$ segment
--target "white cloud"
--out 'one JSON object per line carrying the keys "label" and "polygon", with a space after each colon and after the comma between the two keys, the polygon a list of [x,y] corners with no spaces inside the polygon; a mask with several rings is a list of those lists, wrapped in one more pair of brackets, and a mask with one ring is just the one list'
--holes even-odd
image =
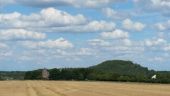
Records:
{"label": "white cloud", "polygon": [[15,28],[17,29],[18,28],[28,29],[33,31],[48,32],[93,32],[110,31],[114,29],[115,29],[116,25],[114,22],[108,22],[103,20],[97,21],[98,20],[91,21],[87,21],[87,19],[82,15],[81,14],[75,15],[74,16],[68,13],[57,9],[51,8],[47,8],[42,10],[38,13],[32,13],[29,15],[24,15],[20,13],[16,12],[5,14],[0,14],[0,28],[4,29]]}
{"label": "white cloud", "polygon": [[129,37],[129,36],[128,32],[123,31],[119,29],[117,29],[111,32],[105,32],[101,33],[101,37],[108,39],[124,39]]}
{"label": "white cloud", "polygon": [[114,22],[99,21],[94,20],[96,21],[91,21],[86,24],[71,26],[70,24],[70,26],[58,27],[42,28],[38,28],[34,29],[34,30],[46,32],[97,32],[110,31],[115,29],[116,25]]}
{"label": "white cloud", "polygon": [[124,39],[123,41],[124,45],[128,46],[132,46],[133,44],[131,40],[129,39]]}
{"label": "white cloud", "polygon": [[90,45],[95,46],[110,46],[110,42],[104,41],[106,40],[98,39],[93,39],[88,41]]}
{"label": "white cloud", "polygon": [[151,0],[151,2],[153,6],[153,7],[166,8],[170,8],[170,1],[168,0]]}
{"label": "white cloud", "polygon": [[161,31],[165,31],[170,29],[170,20],[168,20],[168,21],[160,23],[155,24],[155,28]]}
{"label": "white cloud", "polygon": [[165,57],[156,56],[148,59],[150,60],[148,61],[152,61],[161,62],[165,61]]}
{"label": "white cloud", "polygon": [[32,39],[30,40],[35,39],[36,40],[41,39],[45,39],[46,38],[46,34],[42,33],[29,31],[22,29],[9,29],[7,30],[0,30],[0,40],[25,40]]}
{"label": "white cloud", "polygon": [[21,4],[28,5],[28,6],[41,7],[45,7],[54,6],[52,7],[57,6],[70,6],[79,7],[83,7],[94,8],[108,5],[112,3],[119,2],[123,2],[127,0],[14,0],[17,2]]}
{"label": "white cloud", "polygon": [[100,54],[108,53],[107,54],[107,55],[111,53],[112,53],[112,56],[116,54],[116,55],[123,54],[127,54],[127,55],[139,53],[144,52],[145,50],[144,46],[142,46],[141,42],[137,41],[133,41],[128,38],[123,38],[125,39],[103,39],[105,40],[101,39],[96,39],[88,40],[90,46],[91,45],[93,49],[94,50],[95,50],[99,52],[100,52]]}
{"label": "white cloud", "polygon": [[12,4],[16,2],[13,0],[0,0],[0,7],[3,6],[7,5],[8,4]]}
{"label": "white cloud", "polygon": [[145,24],[138,22],[133,22],[133,21],[129,19],[125,19],[122,23],[123,27],[128,30],[138,31],[142,31],[145,27]]}
{"label": "white cloud", "polygon": [[94,51],[92,49],[88,48],[79,48],[81,49],[77,52],[76,53],[75,55],[82,56],[95,55]]}
{"label": "white cloud", "polygon": [[48,24],[53,26],[54,24],[57,25],[70,25],[74,24],[72,25],[82,24],[86,22],[86,18],[82,15],[78,14],[79,15],[73,16],[71,15],[66,12],[52,8],[46,8],[48,9],[44,9],[39,13],[41,13],[41,17],[44,19],[45,23],[49,23]]}
{"label": "white cloud", "polygon": [[118,19],[122,19],[127,18],[129,14],[125,12],[117,11],[111,8],[107,7],[108,8],[103,8],[102,11],[104,15],[105,15],[109,18],[117,20]]}
{"label": "white cloud", "polygon": [[168,42],[162,38],[158,38],[158,39],[149,40],[145,40],[145,45],[151,47],[153,46],[164,45]]}
{"label": "white cloud", "polygon": [[68,13],[57,9],[51,8],[42,9],[40,13],[33,13],[29,15],[24,15],[20,13],[16,12],[5,14],[0,13],[0,27],[5,28],[5,27],[8,28],[12,27],[21,28],[23,27],[26,28],[33,27],[31,28],[44,27],[58,27],[72,25],[80,25],[86,23],[86,19],[83,15],[79,14],[78,14],[74,16]]}
{"label": "white cloud", "polygon": [[65,38],[58,38],[60,39],[53,40],[41,41],[37,42],[33,41],[26,41],[22,43],[22,45],[28,48],[38,49],[39,48],[63,48],[61,49],[71,48],[75,46],[70,42],[69,41],[64,39]]}
{"label": "white cloud", "polygon": [[112,46],[105,49],[109,50],[107,51],[111,51],[119,54],[126,54],[130,55],[131,53],[134,54],[144,52],[145,49],[142,47],[135,46],[131,47],[125,46]]}
{"label": "white cloud", "polygon": [[170,51],[170,45],[168,45],[164,47],[163,50],[166,51]]}
{"label": "white cloud", "polygon": [[[86,31],[95,31],[93,32],[100,31],[109,31],[114,29],[116,25],[116,24],[112,22],[100,21],[91,21],[93,22],[89,22],[86,26],[85,24],[84,31],[88,30]],[[81,29],[84,27],[80,28]]]}
{"label": "white cloud", "polygon": [[105,8],[101,10],[103,11],[103,13],[108,17],[110,18],[115,17],[116,17],[117,13],[118,12],[110,8]]}
{"label": "white cloud", "polygon": [[13,54],[10,50],[6,51],[8,50],[4,51],[1,50],[0,53],[0,59],[4,59],[3,60],[8,58],[6,57],[9,57],[13,55]]}
{"label": "white cloud", "polygon": [[8,58],[6,57],[12,56],[12,52],[10,48],[10,46],[3,42],[4,43],[0,42],[0,61],[2,59],[3,60]]}
{"label": "white cloud", "polygon": [[170,14],[169,10],[170,8],[170,1],[168,0],[133,0],[137,7],[135,8],[137,8],[142,12],[150,13],[155,12],[160,14],[164,16],[169,16]]}
{"label": "white cloud", "polygon": [[0,43],[0,49],[5,49],[9,47],[8,45],[4,43]]}
{"label": "white cloud", "polygon": [[170,46],[168,46],[163,49],[165,51],[170,51]]}

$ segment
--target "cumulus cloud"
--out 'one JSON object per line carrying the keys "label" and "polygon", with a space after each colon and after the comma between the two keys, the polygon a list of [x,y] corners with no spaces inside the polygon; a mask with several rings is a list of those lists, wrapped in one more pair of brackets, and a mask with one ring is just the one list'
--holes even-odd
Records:
{"label": "cumulus cloud", "polygon": [[168,20],[168,21],[160,23],[155,24],[155,28],[161,31],[165,31],[170,29],[170,20]]}
{"label": "cumulus cloud", "polygon": [[38,28],[34,28],[32,29],[36,31],[49,32],[97,32],[110,31],[115,29],[116,28],[116,24],[114,22],[110,22],[104,21],[103,20],[99,21],[94,20],[94,21],[87,22],[86,24],[78,25],[73,25],[61,27],[54,27]]}
{"label": "cumulus cloud", "polygon": [[15,0],[16,2],[22,4],[30,6],[38,7],[42,7],[57,6],[70,6],[79,7],[83,7],[94,8],[108,5],[112,3],[119,2],[124,2],[127,0],[33,0],[35,1],[31,0]]}
{"label": "cumulus cloud", "polygon": [[15,0],[0,0],[0,6],[4,6],[10,4],[14,4],[15,2]]}
{"label": "cumulus cloud", "polygon": [[42,33],[29,31],[22,29],[9,29],[7,30],[0,30],[0,40],[29,40],[27,39],[31,40],[35,40],[44,39],[46,38],[46,34]]}
{"label": "cumulus cloud", "polygon": [[109,22],[102,20],[98,21],[96,20],[88,21],[84,16],[80,14],[76,15],[72,15],[68,13],[57,9],[51,8],[47,8],[42,10],[38,13],[33,13],[29,15],[24,15],[20,13],[16,12],[5,14],[0,14],[0,28],[4,29],[15,28],[20,28],[27,29],[35,31],[58,32],[94,32],[109,31],[113,30],[116,26],[117,25],[113,22]]}
{"label": "cumulus cloud", "polygon": [[0,60],[3,60],[8,58],[6,57],[12,56],[13,53],[12,52],[9,45],[4,42],[0,42]]}
{"label": "cumulus cloud", "polygon": [[0,17],[0,27],[3,28],[13,27],[20,28],[24,27],[25,28],[34,27],[32,28],[43,27],[56,27],[72,25],[77,25],[84,24],[86,22],[86,18],[83,15],[79,14],[78,14],[74,16],[68,13],[57,9],[51,8],[47,8],[42,10],[38,13],[33,13],[29,15],[24,15],[20,13],[16,12],[7,14],[2,14],[1,12]]}
{"label": "cumulus cloud", "polygon": [[117,13],[118,12],[110,8],[105,8],[101,10],[103,11],[103,13],[108,17],[110,18],[115,17],[116,17]]}
{"label": "cumulus cloud", "polygon": [[91,39],[93,40],[88,40],[89,44],[93,46],[110,46],[110,42],[100,39]]}
{"label": "cumulus cloud", "polygon": [[170,8],[170,1],[168,0],[151,0],[151,2],[153,6],[153,7],[160,8]]}
{"label": "cumulus cloud", "polygon": [[166,51],[170,51],[170,45],[165,45],[167,46],[164,46],[163,50]]}
{"label": "cumulus cloud", "polygon": [[102,11],[105,16],[106,14],[106,17],[117,20],[118,18],[118,20],[121,19],[127,18],[129,16],[128,13],[124,12],[117,11],[111,8],[107,7],[108,8],[103,8]]}
{"label": "cumulus cloud", "polygon": [[162,62],[165,61],[165,57],[156,56],[152,58],[150,58],[150,61]]}
{"label": "cumulus cloud", "polygon": [[95,55],[94,50],[93,50],[89,48],[79,48],[81,49],[77,52],[76,53],[75,55],[82,56],[84,56]]}
{"label": "cumulus cloud", "polygon": [[27,48],[37,49],[42,48],[59,48],[63,49],[70,48],[74,47],[74,46],[70,41],[66,40],[64,38],[60,38],[55,40],[39,41],[40,42],[32,41],[26,41],[21,44]]}
{"label": "cumulus cloud", "polygon": [[5,49],[9,47],[8,45],[4,43],[0,43],[0,49],[4,49],[5,47]]}
{"label": "cumulus cloud", "polygon": [[134,55],[135,54],[141,53],[145,51],[144,47],[134,46],[131,47],[127,46],[113,46],[106,48],[106,50],[114,52],[118,54],[118,55],[123,54],[127,54],[129,57],[131,53],[132,54]]}
{"label": "cumulus cloud", "polygon": [[[92,63],[111,58],[117,59],[129,59],[138,61],[145,61],[148,59],[153,58],[154,61],[152,62],[162,60],[159,58],[155,58],[158,54],[161,58],[163,53],[169,54],[170,50],[169,37],[165,31],[169,32],[170,26],[170,21],[167,19],[170,17],[166,17],[159,16],[162,14],[168,16],[169,10],[170,8],[168,0],[133,0],[137,5],[136,6],[132,4],[131,0],[33,0],[1,0],[0,4],[2,11],[0,14],[0,61],[2,57],[9,59],[10,61],[15,59],[15,63],[19,62],[24,61],[24,64],[28,63],[34,66],[35,62],[39,62],[39,64],[45,64],[44,61],[50,66],[52,66],[48,64],[59,64],[55,62],[58,62],[62,64],[66,63],[65,61],[69,60],[75,64],[74,60],[77,60],[76,64],[80,60],[83,65],[86,58],[87,59]],[[78,33],[70,33],[68,32],[97,32],[95,33],[88,33],[78,34],[76,39],[74,39],[73,35]],[[3,7],[4,5],[15,3],[17,5],[9,5],[15,8],[8,11],[9,6]],[[160,29],[159,36],[155,37],[154,33],[156,28]],[[134,33],[128,33],[134,31],[144,31],[148,32]],[[27,8],[23,10],[18,9],[18,6]],[[125,5],[121,3],[114,3],[117,2],[123,2],[128,1]],[[47,32],[67,32],[65,33],[49,33]],[[156,27],[155,29],[151,28],[152,24]],[[65,38],[55,38],[59,36],[63,36]],[[5,56],[11,56],[12,54],[12,58],[8,58]],[[27,11],[31,6],[31,10],[27,12]],[[71,38],[67,41],[66,37]],[[158,20],[160,23],[155,24]],[[169,55],[165,59],[169,59]],[[157,12],[156,14],[151,12]],[[146,23],[148,23],[148,28],[146,24]],[[138,36],[142,36],[139,39]],[[93,62],[90,61],[93,59]]]}
{"label": "cumulus cloud", "polygon": [[124,55],[122,54],[126,55],[125,54],[129,55],[131,54],[135,55],[133,54],[144,52],[145,50],[144,46],[138,42],[137,41],[133,41],[127,38],[125,39],[110,39],[112,40],[99,38],[97,39],[88,40],[89,45],[91,45],[93,49],[97,51],[98,49],[98,53],[99,51],[101,55],[102,54],[107,53],[107,55],[111,53],[112,53],[112,57],[113,55],[117,56],[121,54]]}
{"label": "cumulus cloud", "polygon": [[128,46],[132,46],[133,44],[133,42],[129,39],[124,39],[123,41],[124,45]]}
{"label": "cumulus cloud", "polygon": [[77,29],[84,29],[82,30],[92,32],[101,31],[99,32],[104,31],[110,31],[114,29],[115,29],[116,25],[116,24],[112,22],[100,21],[92,21],[90,22],[86,25],[84,27],[82,26],[79,28]]}
{"label": "cumulus cloud", "polygon": [[170,8],[170,1],[168,0],[133,0],[134,2],[137,6],[138,9],[139,7],[140,11],[150,12],[149,13],[153,12],[160,13],[164,16],[169,16],[170,14],[169,10]]}
{"label": "cumulus cloud", "polygon": [[145,27],[145,24],[138,22],[133,22],[133,21],[129,19],[125,19],[122,23],[123,27],[124,28],[128,30],[138,31],[142,31]]}
{"label": "cumulus cloud", "polygon": [[51,26],[53,26],[53,24],[58,25],[71,25],[69,24],[73,25],[82,24],[86,22],[86,19],[83,15],[79,14],[75,16],[73,16],[66,12],[52,8],[46,8],[48,9],[43,9],[40,13],[42,18],[43,18],[46,23],[50,23]]}
{"label": "cumulus cloud", "polygon": [[101,37],[103,38],[110,39],[124,39],[129,37],[129,36],[128,32],[122,31],[124,30],[117,29],[111,32],[105,32],[101,33]]}
{"label": "cumulus cloud", "polygon": [[162,38],[159,38],[150,40],[149,39],[147,40],[145,40],[145,45],[150,47],[154,46],[163,45],[164,45],[168,42],[164,39]]}

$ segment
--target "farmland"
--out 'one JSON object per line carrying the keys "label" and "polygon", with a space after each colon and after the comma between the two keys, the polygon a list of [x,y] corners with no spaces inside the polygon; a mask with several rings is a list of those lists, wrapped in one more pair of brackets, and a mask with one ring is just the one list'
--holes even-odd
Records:
{"label": "farmland", "polygon": [[166,84],[155,84],[137,83],[124,83],[104,82],[85,82],[67,81],[0,81],[0,96],[170,96],[170,85]]}

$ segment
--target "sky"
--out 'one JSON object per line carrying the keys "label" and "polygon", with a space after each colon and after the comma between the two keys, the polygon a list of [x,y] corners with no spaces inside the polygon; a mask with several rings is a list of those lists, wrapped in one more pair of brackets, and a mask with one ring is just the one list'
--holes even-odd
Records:
{"label": "sky", "polygon": [[113,60],[117,59],[124,60],[129,60],[141,65],[149,68],[149,69],[170,71],[170,7],[170,0],[0,0],[0,71],[13,71],[32,70],[42,68],[61,68],[86,67],[95,65],[107,60]]}

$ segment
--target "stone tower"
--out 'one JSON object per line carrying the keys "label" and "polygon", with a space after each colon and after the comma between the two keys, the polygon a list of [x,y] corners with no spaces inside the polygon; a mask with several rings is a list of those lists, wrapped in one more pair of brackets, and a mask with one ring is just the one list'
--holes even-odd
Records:
{"label": "stone tower", "polygon": [[47,69],[45,67],[42,71],[42,77],[44,80],[48,80],[49,78],[49,73]]}

